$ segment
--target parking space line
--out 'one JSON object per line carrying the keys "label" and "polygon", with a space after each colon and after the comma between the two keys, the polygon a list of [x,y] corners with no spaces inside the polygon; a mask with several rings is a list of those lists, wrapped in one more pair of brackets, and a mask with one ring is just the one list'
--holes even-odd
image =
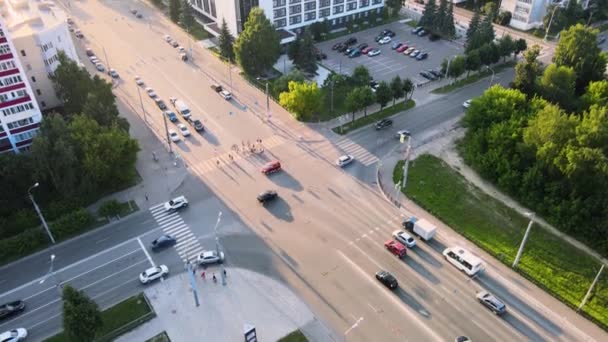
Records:
{"label": "parking space line", "polygon": [[150,255],[143,244],[140,238],[138,236],[137,240],[141,247],[141,248],[144,252],[147,258],[150,262],[152,266],[152,267],[156,267],[156,266]]}

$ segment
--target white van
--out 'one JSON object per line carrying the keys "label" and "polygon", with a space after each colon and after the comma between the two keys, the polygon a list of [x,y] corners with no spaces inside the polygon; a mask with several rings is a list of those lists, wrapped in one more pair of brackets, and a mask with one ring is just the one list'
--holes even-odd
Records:
{"label": "white van", "polygon": [[177,111],[186,119],[188,119],[191,115],[191,113],[189,107],[181,100],[176,100],[174,103],[174,105]]}
{"label": "white van", "polygon": [[456,245],[455,247],[446,248],[443,252],[443,254],[446,260],[468,275],[473,276],[484,269],[482,260],[465,249]]}

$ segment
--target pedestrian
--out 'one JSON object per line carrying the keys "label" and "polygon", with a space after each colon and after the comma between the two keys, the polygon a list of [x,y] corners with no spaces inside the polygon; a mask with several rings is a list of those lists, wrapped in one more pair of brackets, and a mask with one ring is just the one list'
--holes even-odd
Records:
{"label": "pedestrian", "polygon": [[216,161],[217,166],[219,166],[220,162],[221,161],[217,160]]}
{"label": "pedestrian", "polygon": [[202,279],[205,279],[205,271],[202,271],[201,276]]}
{"label": "pedestrian", "polygon": [[192,275],[195,276],[195,271],[196,271],[193,267],[192,269]]}
{"label": "pedestrian", "polygon": [[212,278],[215,284],[216,281],[217,283],[217,279],[214,273],[213,272],[213,277]]}
{"label": "pedestrian", "polygon": [[148,195],[146,192],[145,197],[146,201],[148,201],[149,200]]}
{"label": "pedestrian", "polygon": [[224,277],[227,277],[227,273],[225,268],[223,271]]}

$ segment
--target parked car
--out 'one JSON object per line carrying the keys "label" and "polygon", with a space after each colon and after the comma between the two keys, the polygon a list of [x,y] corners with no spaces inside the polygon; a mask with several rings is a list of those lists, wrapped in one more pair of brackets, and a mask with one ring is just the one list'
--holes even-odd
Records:
{"label": "parked car", "polygon": [[232,98],[232,94],[227,90],[223,90],[219,92],[219,93],[222,98],[226,100],[230,100]]}
{"label": "parked car", "polygon": [[332,46],[332,50],[337,50],[343,46],[343,43],[337,43]]}
{"label": "parked car", "polygon": [[211,89],[217,92],[219,92],[223,90],[222,86],[218,84],[212,84],[211,87]]}
{"label": "parked car", "polygon": [[265,204],[277,198],[278,196],[277,192],[274,190],[268,190],[259,194],[257,197],[258,202]]}
{"label": "parked car", "polygon": [[141,86],[144,85],[144,81],[138,76],[135,76],[134,79],[137,85]]}
{"label": "parked car", "polygon": [[368,56],[372,57],[381,54],[381,50],[378,48],[376,48],[374,49],[370,51],[369,50]]}
{"label": "parked car", "polygon": [[370,88],[371,88],[373,92],[377,92],[376,91],[379,86],[379,83],[373,80],[371,81],[370,82]]}
{"label": "parked car", "polygon": [[99,62],[95,64],[96,69],[101,72],[105,71],[105,69],[104,65],[100,62]]}
{"label": "parked car", "polygon": [[421,30],[416,34],[420,37],[426,36],[429,33],[423,29],[424,30]]}
{"label": "parked car", "polygon": [[86,51],[86,55],[90,57],[95,55],[92,49],[90,48],[86,48],[85,53]]}
{"label": "parked car", "polygon": [[401,230],[395,230],[392,235],[395,239],[404,245],[410,248],[415,247],[416,243],[415,239],[409,234],[408,233]]}
{"label": "parked car", "polygon": [[179,43],[175,40],[174,40],[170,43],[173,48],[175,48],[179,47]]}
{"label": "parked car", "polygon": [[220,251],[219,254],[215,251],[202,251],[197,257],[197,263],[200,265],[205,265],[219,263],[219,264],[223,263],[225,257],[224,253]]}
{"label": "parked car", "polygon": [[170,43],[172,40],[170,36],[171,35],[165,35],[164,38],[167,43]]}
{"label": "parked car", "polygon": [[409,56],[413,58],[417,56],[420,52],[420,50],[413,50],[415,51],[411,52]]}
{"label": "parked car", "polygon": [[409,47],[410,46],[406,43],[405,43],[400,46],[400,47],[395,50],[400,53],[401,53],[408,49]]}
{"label": "parked car", "polygon": [[120,78],[120,77],[116,70],[114,69],[109,69],[108,74],[109,75],[113,78]]}
{"label": "parked car", "polygon": [[503,315],[506,311],[506,305],[499,299],[486,291],[481,291],[476,294],[476,298],[477,298],[479,302],[485,306],[493,312],[498,315]]}
{"label": "parked car", "polygon": [[398,282],[396,278],[391,274],[387,271],[381,270],[375,274],[376,279],[380,281],[381,283],[387,287],[392,290],[397,288],[398,286]]}
{"label": "parked car", "polygon": [[429,80],[433,80],[434,78],[434,76],[433,76],[427,72],[425,71],[421,71],[419,74],[423,77]]}
{"label": "parked car", "polygon": [[361,55],[361,50],[357,49],[353,50],[349,55],[348,54],[349,58],[353,58],[358,57]]}
{"label": "parked car", "polygon": [[178,121],[178,119],[176,115],[173,111],[167,110],[168,111],[164,111],[164,113],[170,121],[170,122],[174,122]]}
{"label": "parked car", "polygon": [[168,247],[175,245],[177,241],[175,238],[167,234],[164,234],[159,237],[151,242],[151,250],[156,252]]}
{"label": "parked car", "polygon": [[141,273],[139,277],[140,281],[142,284],[146,284],[157,279],[159,279],[169,273],[168,267],[165,265],[158,265],[160,266],[152,267],[150,268]]}
{"label": "parked car", "polygon": [[368,47],[369,45],[366,43],[362,43],[358,45],[357,48],[361,50],[362,50]]}
{"label": "parked car", "polygon": [[349,46],[345,44],[343,44],[335,51],[341,52],[339,53],[344,53]]}
{"label": "parked car", "polygon": [[193,126],[196,131],[201,132],[199,131],[204,131],[204,127],[202,123],[199,119],[196,119],[191,116],[187,118],[188,123]]}
{"label": "parked car", "polygon": [[419,54],[416,57],[416,59],[420,61],[420,60],[424,60],[424,59],[428,58],[428,54],[427,52],[423,52]]}
{"label": "parked car", "polygon": [[179,125],[178,123],[178,128],[181,134],[185,137],[187,137],[191,135],[191,134],[186,125],[180,123]]}
{"label": "parked car", "polygon": [[469,108],[472,101],[472,99],[470,99],[466,100],[463,104],[463,106],[465,109]]}
{"label": "parked car", "polygon": [[378,42],[385,37],[386,37],[385,35],[381,34],[380,34],[373,39],[375,40],[373,41]]}
{"label": "parked car", "polygon": [[130,12],[134,15],[136,15],[138,13],[136,9],[131,9]]}
{"label": "parked car", "polygon": [[280,171],[282,167],[280,162],[278,160],[274,160],[274,161],[269,162],[264,165],[261,170],[262,173],[267,175],[268,174]]}
{"label": "parked car", "polygon": [[157,97],[154,100],[157,106],[162,110],[168,109],[164,101],[161,99]]}
{"label": "parked car", "polygon": [[351,46],[357,43],[357,39],[353,37],[351,37],[347,39],[344,44],[348,46]]}
{"label": "parked car", "polygon": [[169,128],[168,133],[170,138],[172,142],[176,143],[180,141],[181,139],[178,134],[174,130],[170,129]]}
{"label": "parked car", "polygon": [[361,50],[362,54],[367,54],[375,48],[371,47],[367,46],[369,47],[364,48],[366,49]]}
{"label": "parked car", "polygon": [[154,98],[158,96],[157,95],[154,90],[153,88],[149,87],[145,88],[145,90],[146,92],[150,98]]}
{"label": "parked car", "polygon": [[91,63],[95,65],[95,64],[99,63],[99,59],[95,56],[92,56],[89,58]]}
{"label": "parked car", "polygon": [[387,44],[391,42],[392,38],[388,36],[386,36],[384,37],[377,42],[382,45]]}
{"label": "parked car", "polygon": [[143,16],[141,13],[138,13],[134,16],[137,16],[135,17],[140,19],[144,17]]}
{"label": "parked car", "polygon": [[336,164],[341,167],[343,167],[353,162],[354,161],[354,157],[350,155],[345,155],[341,156],[337,159]]}
{"label": "parked car", "polygon": [[0,341],[5,342],[15,342],[23,340],[27,337],[28,334],[26,329],[24,328],[17,328],[19,329],[14,329],[0,334]]}
{"label": "parked car", "polygon": [[417,34],[424,29],[422,28],[424,27],[419,26],[417,27],[413,29],[412,29],[411,33],[413,34]]}
{"label": "parked car", "polygon": [[17,300],[12,302],[6,303],[0,306],[0,320],[3,320],[16,315],[22,312],[25,308],[25,302],[21,300]]}
{"label": "parked car", "polygon": [[396,42],[392,44],[391,48],[392,50],[396,50],[397,49],[403,45],[404,44],[400,42]]}
{"label": "parked car", "polygon": [[382,119],[375,124],[375,129],[378,130],[384,129],[392,126],[393,122],[391,119]]}
{"label": "parked car", "polygon": [[391,37],[391,38],[395,36],[397,34],[389,29],[386,29],[381,32],[382,35]]}
{"label": "parked car", "polygon": [[176,211],[183,208],[187,208],[189,204],[189,203],[185,196],[179,196],[167,202],[164,205],[165,210],[171,212]]}
{"label": "parked car", "polygon": [[77,38],[81,39],[85,37],[84,36],[82,32],[78,29],[74,31],[74,33],[76,37]]}
{"label": "parked car", "polygon": [[436,77],[439,78],[443,77],[442,73],[440,71],[433,69],[429,69],[428,72],[432,74]]}

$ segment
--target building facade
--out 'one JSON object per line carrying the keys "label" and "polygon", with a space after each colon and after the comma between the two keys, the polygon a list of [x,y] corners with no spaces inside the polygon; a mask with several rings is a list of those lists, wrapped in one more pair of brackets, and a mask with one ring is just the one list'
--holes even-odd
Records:
{"label": "building facade", "polygon": [[0,16],[0,153],[12,152],[17,153],[28,150],[32,142],[33,137],[37,134],[43,116],[35,99],[22,64],[18,57],[19,52],[14,46],[2,16]]}
{"label": "building facade", "polygon": [[[569,0],[502,0],[500,10],[504,11],[508,11],[512,13],[512,18],[509,25],[515,28],[523,30],[529,30],[535,28],[543,27],[543,20],[547,12],[547,8],[552,4],[563,7],[567,6]],[[579,0],[578,3],[580,3],[583,8],[587,8],[590,0]]]}
{"label": "building facade", "polygon": [[[227,23],[232,34],[238,35],[242,30],[248,14],[253,7],[259,7],[264,10],[266,16],[275,26],[279,30],[289,32],[298,31],[302,28],[318,21],[328,20],[333,27],[344,26],[349,21],[368,16],[373,11],[380,13],[384,5],[384,0],[190,0],[193,8],[201,14],[214,22],[205,26],[210,33],[218,36],[223,18]],[[281,35],[283,44],[296,38],[292,35]]]}
{"label": "building facade", "polygon": [[53,108],[61,105],[61,101],[56,95],[53,83],[49,77],[59,65],[57,52],[62,51],[71,59],[77,62],[79,61],[71,35],[68,29],[67,14],[51,0],[12,0],[8,1],[0,1],[0,14],[4,19],[19,58],[32,88],[39,107],[43,110]]}

